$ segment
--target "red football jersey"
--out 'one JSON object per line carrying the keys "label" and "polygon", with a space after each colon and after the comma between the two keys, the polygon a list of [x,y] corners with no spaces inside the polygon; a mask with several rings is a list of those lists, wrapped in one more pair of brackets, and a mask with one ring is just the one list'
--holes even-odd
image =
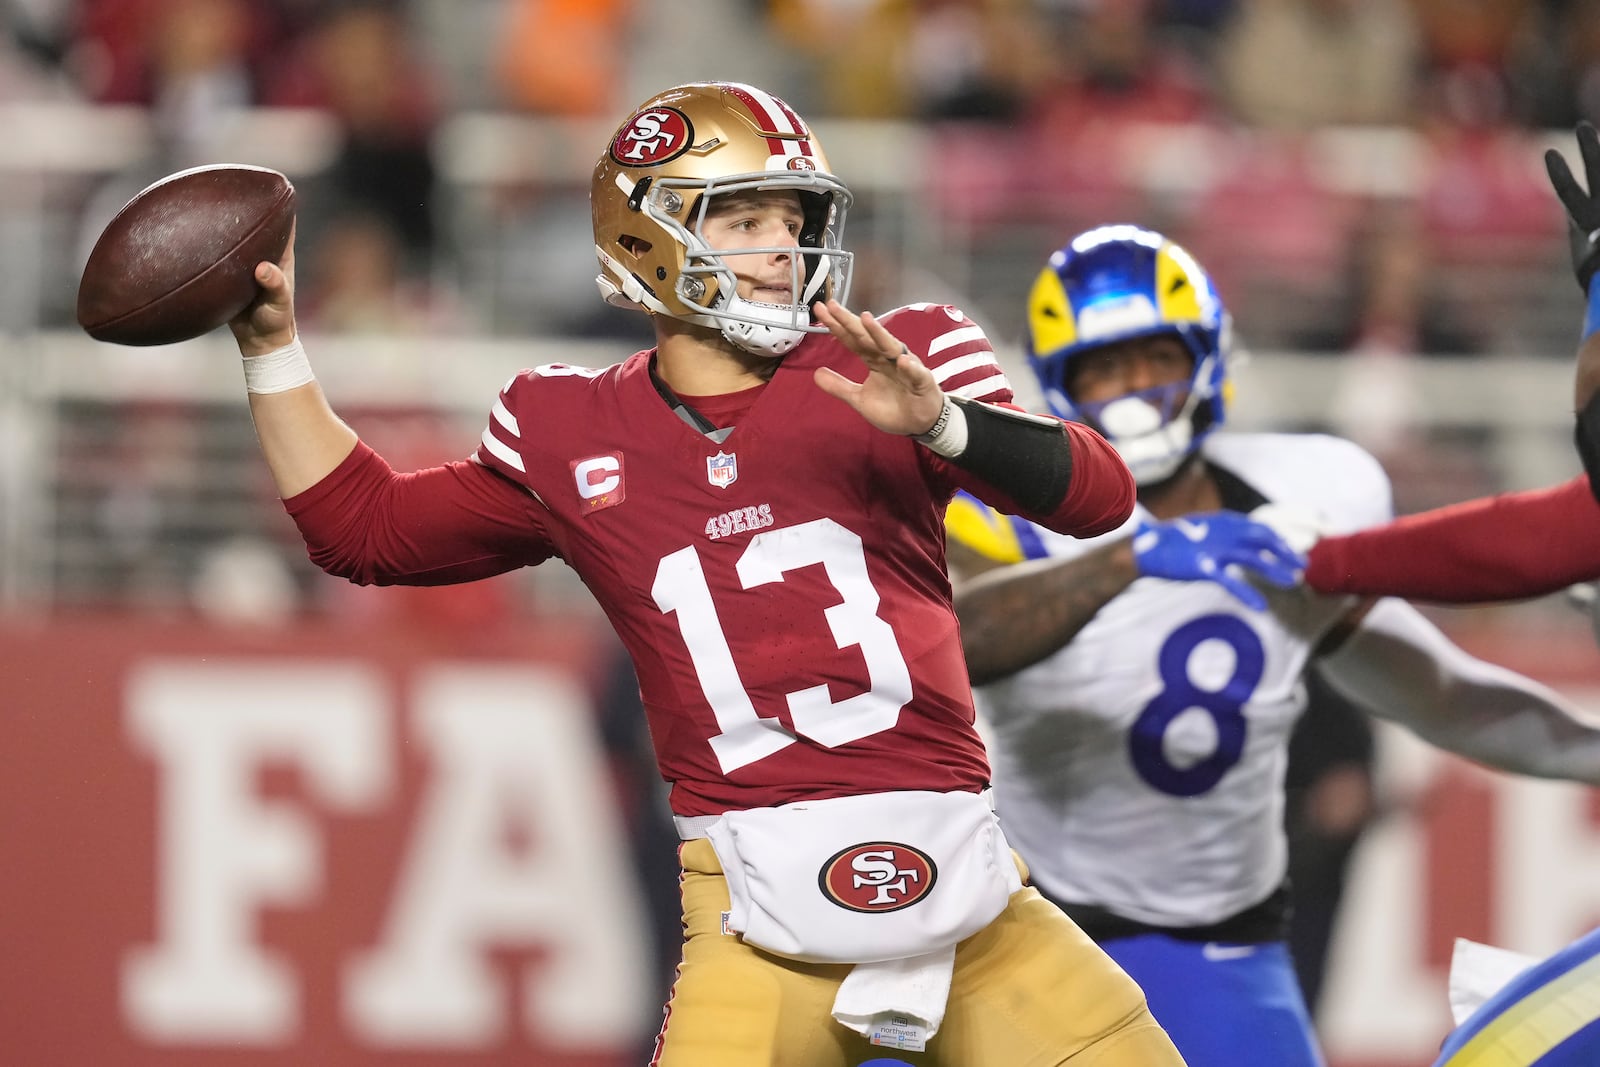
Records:
{"label": "red football jersey", "polygon": [[[891,789],[976,790],[988,780],[944,564],[943,510],[958,485],[992,501],[997,494],[906,437],[885,434],[815,386],[812,372],[824,364],[860,380],[861,361],[828,335],[813,335],[790,353],[721,444],[679,418],[653,385],[648,351],[601,371],[557,365],[521,372],[501,392],[473,463],[400,477],[358,455],[289,505],[321,565],[362,582],[461,581],[558,554],[575,569],[600,603],[634,659],[662,774],[672,785],[671,808],[684,816]],[[952,309],[923,305],[885,316],[888,327],[924,357],[946,391],[989,401],[1010,401],[1011,389],[980,329]],[[1073,489],[1051,523],[1087,534],[1115,527],[1132,507],[1131,481],[1115,453],[1091,432],[1073,426]]]}

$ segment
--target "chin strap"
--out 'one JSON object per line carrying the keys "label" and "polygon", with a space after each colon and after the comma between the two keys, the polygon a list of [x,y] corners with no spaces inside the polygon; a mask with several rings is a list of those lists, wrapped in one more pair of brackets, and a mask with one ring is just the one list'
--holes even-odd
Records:
{"label": "chin strap", "polygon": [[[775,357],[785,355],[799,344],[809,332],[817,332],[821,327],[814,327],[811,305],[823,288],[827,271],[819,262],[800,293],[801,302],[797,304],[772,304],[746,299],[737,293],[737,281],[729,274],[729,295],[724,306],[707,316],[715,321],[726,339],[740,348],[758,355]],[[799,256],[792,262],[792,283],[797,290],[803,278],[804,256]]]}
{"label": "chin strap", "polygon": [[799,344],[809,331],[802,327],[811,323],[810,307],[797,305],[773,305],[750,301],[734,293],[716,322],[724,338],[738,347],[753,354],[774,357],[785,355]]}

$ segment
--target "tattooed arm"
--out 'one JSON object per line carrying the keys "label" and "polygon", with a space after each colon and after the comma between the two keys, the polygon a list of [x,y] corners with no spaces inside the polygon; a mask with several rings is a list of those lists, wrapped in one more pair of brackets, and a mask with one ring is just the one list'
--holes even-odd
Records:
{"label": "tattooed arm", "polygon": [[1069,560],[1042,559],[988,571],[957,588],[954,603],[961,625],[962,641],[972,685],[985,685],[1040,661],[1066,645],[1104,606],[1139,577],[1131,539],[1124,539]]}
{"label": "tattooed arm", "polygon": [[1235,511],[1196,512],[1164,522],[1138,521],[1133,535],[1069,560],[1044,558],[985,572],[957,590],[954,606],[961,624],[963,645],[972,685],[982,685],[1037,663],[1068,644],[1104,605],[1142,576],[1177,581],[1206,581],[1220,584],[1247,607],[1264,611],[1268,602],[1256,583],[1288,588],[1295,584],[1305,560],[1273,530]]}

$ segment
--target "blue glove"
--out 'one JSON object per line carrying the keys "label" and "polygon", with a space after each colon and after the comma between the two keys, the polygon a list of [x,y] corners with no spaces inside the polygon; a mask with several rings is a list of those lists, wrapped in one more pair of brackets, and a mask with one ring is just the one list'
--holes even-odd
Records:
{"label": "blue glove", "polygon": [[1220,511],[1193,514],[1165,522],[1144,521],[1137,527],[1132,544],[1135,566],[1141,576],[1187,581],[1209,580],[1220,584],[1247,606],[1259,610],[1266,608],[1265,596],[1232,570],[1238,567],[1284,589],[1296,584],[1305,566],[1305,557],[1293,549],[1276,531],[1238,512]]}

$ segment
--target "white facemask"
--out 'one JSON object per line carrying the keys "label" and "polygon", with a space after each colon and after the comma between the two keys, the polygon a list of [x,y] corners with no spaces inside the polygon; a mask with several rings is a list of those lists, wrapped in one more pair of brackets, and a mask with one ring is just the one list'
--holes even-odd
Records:
{"label": "white facemask", "polygon": [[1192,422],[1189,415],[1193,405],[1192,399],[1175,418],[1163,425],[1161,411],[1140,396],[1127,396],[1106,404],[1099,414],[1100,427],[1127,464],[1138,485],[1156,484],[1176,472],[1190,452],[1193,435]]}

